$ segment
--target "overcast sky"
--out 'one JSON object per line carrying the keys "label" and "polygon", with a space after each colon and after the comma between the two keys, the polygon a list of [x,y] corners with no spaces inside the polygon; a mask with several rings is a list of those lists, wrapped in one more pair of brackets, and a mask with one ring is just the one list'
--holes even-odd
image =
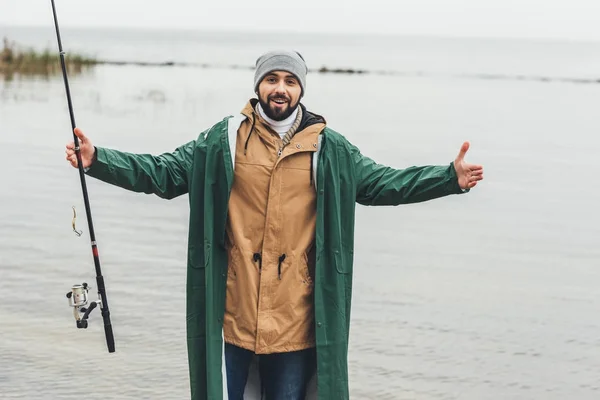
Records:
{"label": "overcast sky", "polygon": [[[600,40],[600,0],[297,0],[293,1],[253,0],[93,0],[56,0],[60,26],[93,26],[202,29],[220,29],[315,32],[335,32],[500,37],[549,38]],[[0,25],[52,25],[50,0],[0,0]]]}

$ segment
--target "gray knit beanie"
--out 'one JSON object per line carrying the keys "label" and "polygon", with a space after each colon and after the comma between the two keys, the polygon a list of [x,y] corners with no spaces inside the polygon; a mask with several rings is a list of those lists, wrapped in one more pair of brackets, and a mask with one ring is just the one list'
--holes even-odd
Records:
{"label": "gray knit beanie", "polygon": [[300,83],[303,96],[306,86],[306,76],[308,69],[304,60],[300,53],[293,51],[273,51],[262,55],[257,59],[254,82],[254,89],[256,93],[258,90],[259,84],[266,75],[274,71],[286,71],[296,76]]}

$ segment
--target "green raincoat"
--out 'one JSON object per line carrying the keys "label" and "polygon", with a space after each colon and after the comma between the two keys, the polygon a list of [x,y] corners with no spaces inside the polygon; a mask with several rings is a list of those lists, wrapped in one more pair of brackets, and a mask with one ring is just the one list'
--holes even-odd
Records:
{"label": "green raincoat", "polygon": [[[222,369],[222,327],[225,305],[228,254],[224,244],[229,196],[234,177],[235,136],[243,117],[235,116],[226,118],[173,152],[157,156],[128,153],[97,147],[97,159],[86,174],[106,182],[136,192],[150,193],[169,199],[188,193],[190,210],[187,268],[187,338],[191,396],[193,400],[220,400],[225,398]],[[377,164],[363,155],[339,133],[326,127],[320,136],[319,149],[314,158],[314,170],[317,194],[316,265],[314,291],[314,304],[317,351],[317,394],[319,400],[349,399],[347,359],[352,289],[355,207],[357,202],[364,205],[395,205],[420,202],[461,192],[453,165],[414,167],[399,170]]]}

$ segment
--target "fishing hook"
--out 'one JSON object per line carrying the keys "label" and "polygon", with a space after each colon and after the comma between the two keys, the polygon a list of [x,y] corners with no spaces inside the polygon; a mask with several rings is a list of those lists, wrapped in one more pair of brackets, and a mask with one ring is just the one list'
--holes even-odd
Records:
{"label": "fishing hook", "polygon": [[73,231],[75,232],[78,237],[80,237],[81,236],[83,232],[81,231],[77,231],[76,226],[76,220],[77,216],[76,213],[75,206],[72,206],[73,213],[72,226]]}

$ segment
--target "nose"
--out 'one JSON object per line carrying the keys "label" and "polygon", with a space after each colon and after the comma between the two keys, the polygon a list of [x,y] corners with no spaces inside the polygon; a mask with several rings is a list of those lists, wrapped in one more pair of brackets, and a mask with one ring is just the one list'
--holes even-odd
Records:
{"label": "nose", "polygon": [[276,90],[277,93],[281,94],[285,94],[286,90],[285,87],[285,83],[282,79],[277,85]]}

